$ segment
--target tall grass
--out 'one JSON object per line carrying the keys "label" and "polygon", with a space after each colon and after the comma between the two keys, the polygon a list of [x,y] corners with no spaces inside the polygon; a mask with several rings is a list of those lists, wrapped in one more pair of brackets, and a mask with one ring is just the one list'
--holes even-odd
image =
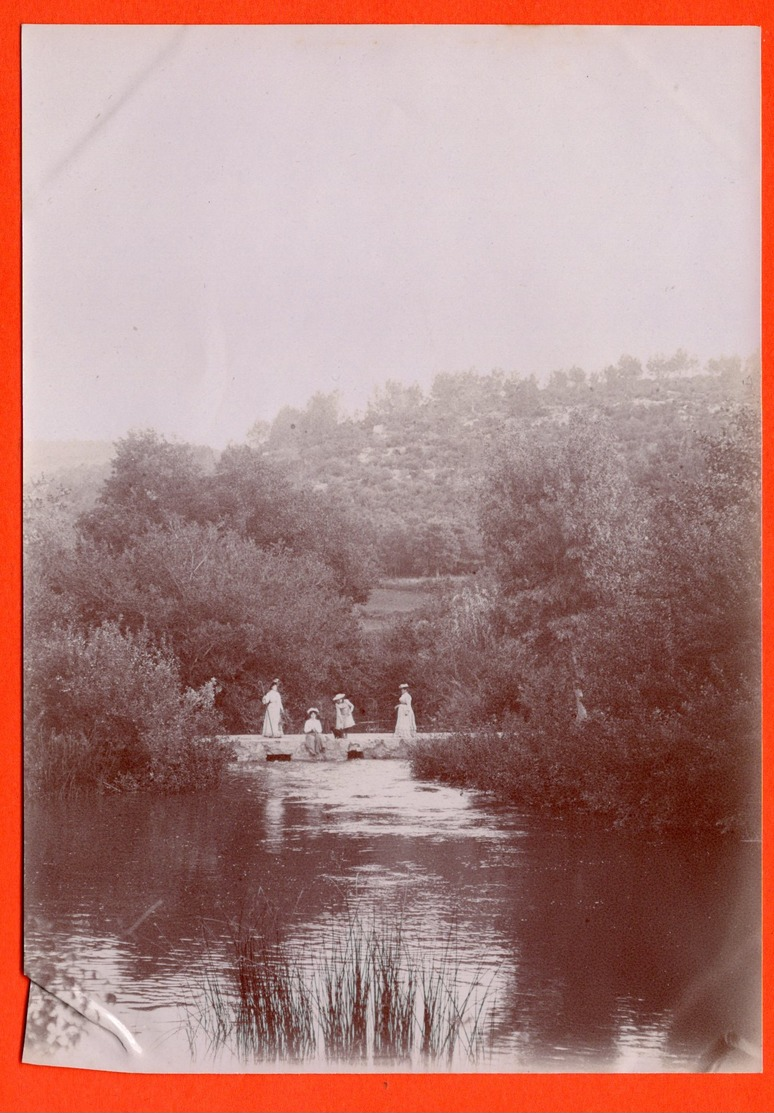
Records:
{"label": "tall grass", "polygon": [[245,938],[237,958],[235,971],[238,990],[234,1030],[239,1052],[246,1055],[254,1048],[260,1048],[262,1057],[297,1059],[306,1057],[313,1052],[315,1045],[315,1019],[314,998],[300,968],[282,948],[274,948],[263,939]]}
{"label": "tall grass", "polygon": [[[466,986],[458,979],[448,979],[447,970],[459,968],[459,958],[450,938],[440,955],[431,961],[429,967],[421,969],[422,1002],[421,1047],[424,1056],[437,1059],[443,1057],[451,1063],[459,1046],[468,1058],[476,1060],[493,1040],[494,1010],[486,1010],[489,1003],[489,990],[476,978]],[[488,1011],[490,1021],[488,1036],[484,1030],[484,1021]]]}
{"label": "tall grass", "polygon": [[371,941],[358,928],[355,921],[350,923],[343,943],[333,943],[331,948],[318,955],[315,976],[311,980],[315,987],[318,1022],[326,1055],[330,1058],[366,1057],[368,1047],[368,1019],[372,988],[372,958]]}
{"label": "tall grass", "polygon": [[365,922],[351,913],[344,932],[302,960],[287,944],[247,930],[234,933],[234,963],[224,971],[217,971],[211,959],[198,981],[199,1004],[195,1022],[190,1014],[187,1022],[190,1044],[195,1045],[197,1031],[203,1031],[212,1049],[229,1048],[244,1060],[297,1060],[321,1057],[329,1060],[408,1059],[478,1059],[488,1046],[483,1019],[492,1015],[490,989],[477,978],[466,982],[457,951],[448,944],[437,953],[407,942],[401,922]]}
{"label": "tall grass", "polygon": [[392,932],[374,933],[372,940],[372,964],[374,980],[374,1053],[378,1056],[392,1056],[405,1057],[410,1055],[413,1046],[417,983],[416,962],[407,952],[399,924]]}

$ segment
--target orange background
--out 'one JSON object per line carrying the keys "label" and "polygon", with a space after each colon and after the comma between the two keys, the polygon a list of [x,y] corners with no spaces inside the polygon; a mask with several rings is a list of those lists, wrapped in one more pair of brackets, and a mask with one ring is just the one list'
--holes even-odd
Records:
{"label": "orange background", "polygon": [[[627,1113],[774,1113],[773,1057],[767,1046],[770,1024],[764,1023],[764,1072],[759,1075],[284,1075],[132,1075],[24,1065],[20,1062],[27,983],[21,973],[21,856],[20,593],[21,379],[20,266],[20,28],[23,23],[307,23],[742,24],[762,27],[764,152],[763,331],[764,477],[771,476],[772,449],[766,444],[771,428],[772,374],[769,362],[772,280],[772,133],[774,129],[774,3],[721,0],[628,0],[550,0],[513,3],[502,0],[280,0],[216,2],[212,0],[45,0],[6,5],[0,20],[0,209],[4,242],[0,255],[0,365],[2,369],[0,460],[0,537],[6,557],[0,582],[2,634],[0,781],[0,876],[6,898],[0,901],[3,994],[0,1009],[0,1113],[135,1113],[264,1113],[322,1113],[387,1111],[414,1113]],[[771,939],[771,761],[765,761],[764,941]],[[770,654],[764,654],[764,756],[771,744],[768,709],[773,681]],[[764,647],[767,642],[771,568],[766,559],[764,577]],[[770,1004],[771,947],[764,947],[764,1000]],[[764,493],[764,538],[773,521],[768,490]]]}

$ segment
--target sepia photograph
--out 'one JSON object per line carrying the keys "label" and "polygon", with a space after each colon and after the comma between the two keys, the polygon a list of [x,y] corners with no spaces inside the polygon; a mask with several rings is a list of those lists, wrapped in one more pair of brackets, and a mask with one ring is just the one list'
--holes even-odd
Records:
{"label": "sepia photograph", "polygon": [[23,425],[24,972],[30,983],[22,1056],[25,1064],[147,1074],[751,1074],[761,1072],[761,30],[753,26],[39,24],[21,29]]}

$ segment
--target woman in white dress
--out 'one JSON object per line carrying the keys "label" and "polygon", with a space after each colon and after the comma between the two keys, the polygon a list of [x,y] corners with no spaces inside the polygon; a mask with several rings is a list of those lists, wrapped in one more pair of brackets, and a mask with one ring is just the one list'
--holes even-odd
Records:
{"label": "woman in white dress", "polygon": [[278,690],[280,679],[275,679],[272,683],[270,689],[262,698],[262,702],[266,709],[263,722],[262,735],[266,737],[278,737],[283,734],[282,719],[284,712],[282,698]]}
{"label": "woman in white dress", "polygon": [[346,737],[346,730],[354,726],[355,724],[353,716],[354,706],[344,693],[339,693],[332,698],[336,709],[335,735],[339,738]]}
{"label": "woman in white dress", "polygon": [[416,732],[416,725],[414,713],[412,707],[412,699],[407,684],[401,684],[399,701],[396,706],[397,718],[394,734],[396,738],[406,741],[414,739]]}

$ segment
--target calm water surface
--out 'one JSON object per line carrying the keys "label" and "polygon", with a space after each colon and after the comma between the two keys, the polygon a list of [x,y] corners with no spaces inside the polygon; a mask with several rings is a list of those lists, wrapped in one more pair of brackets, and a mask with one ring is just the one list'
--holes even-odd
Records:
{"label": "calm water surface", "polygon": [[[508,1071],[691,1071],[716,1038],[730,1029],[759,1044],[759,853],[756,845],[633,837],[586,824],[559,822],[495,805],[485,796],[415,780],[402,760],[332,764],[290,763],[233,768],[217,791],[196,797],[155,799],[128,796],[29,807],[26,824],[26,968],[31,977],[54,990],[78,986],[103,1003],[133,1032],[144,1050],[139,1062],[128,1063],[116,1040],[79,1039],[77,1026],[52,1027],[47,1012],[28,1028],[26,1059],[147,1071],[321,1069],[320,1063],[246,1063],[230,1053],[213,1054],[194,1030],[203,968],[224,972],[231,960],[231,939],[235,922],[263,924],[269,907],[283,939],[303,963],[345,936],[352,916],[400,919],[408,945],[427,960],[451,947],[464,982],[476,984],[487,1026],[488,1051],[480,1060],[455,1059],[453,1069]],[[437,1063],[380,1062],[365,1069],[440,1069]],[[322,1069],[354,1069],[350,1064],[325,1064]]]}

